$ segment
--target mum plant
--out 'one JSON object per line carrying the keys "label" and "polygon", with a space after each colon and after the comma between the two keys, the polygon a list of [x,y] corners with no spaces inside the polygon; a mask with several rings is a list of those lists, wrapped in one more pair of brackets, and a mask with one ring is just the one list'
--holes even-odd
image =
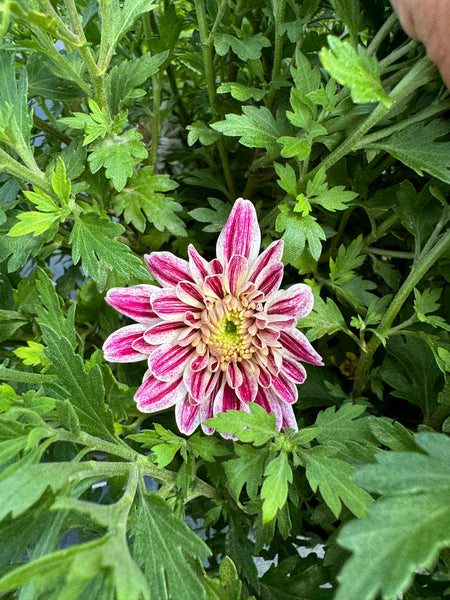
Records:
{"label": "mum plant", "polygon": [[448,193],[450,188],[449,93],[420,44],[405,37],[387,0],[328,0],[218,0],[79,0],[5,0],[1,6],[0,93],[0,381],[0,596],[25,600],[150,600],[312,600],[439,599],[448,595],[450,410],[449,269]]}

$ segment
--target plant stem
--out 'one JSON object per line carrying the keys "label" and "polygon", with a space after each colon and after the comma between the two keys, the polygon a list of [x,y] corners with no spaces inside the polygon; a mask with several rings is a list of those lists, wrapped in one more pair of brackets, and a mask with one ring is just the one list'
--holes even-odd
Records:
{"label": "plant stem", "polygon": [[53,190],[44,177],[42,171],[32,170],[24,166],[14,159],[7,153],[4,150],[0,149],[0,168],[5,172],[9,173],[26,182],[31,184],[35,187],[37,187],[49,194],[53,196]]}
{"label": "plant stem", "polygon": [[426,273],[447,249],[450,245],[450,231],[447,231],[428,252],[422,251],[418,261],[414,264],[410,273],[398,291],[385,313],[377,329],[380,338],[374,335],[367,345],[366,353],[361,355],[355,377],[353,392],[354,397],[360,396],[366,385],[369,378],[369,373],[372,363],[373,357],[381,342],[380,339],[387,334],[394,320],[413,289]]}
{"label": "plant stem", "polygon": [[[286,0],[272,0],[274,16],[275,26],[274,55],[271,78],[272,82],[279,78],[281,71],[283,48],[283,34],[280,33],[280,27],[284,20]],[[269,94],[268,99],[266,104],[269,109],[272,105],[275,98],[276,88],[273,87]]]}
{"label": "plant stem", "polygon": [[160,119],[161,93],[161,81],[159,73],[152,76],[153,107],[152,116],[152,136],[151,157],[151,161],[154,173],[157,173],[157,157],[161,126]]}
{"label": "plant stem", "polygon": [[368,247],[364,249],[366,253],[396,258],[409,259],[414,258],[414,252],[400,251]]}
{"label": "plant stem", "polygon": [[[209,33],[206,15],[204,0],[194,0],[202,48],[202,53],[205,70],[205,75],[209,100],[213,118],[217,117],[217,112],[215,107],[216,95],[215,80],[213,62],[213,40]],[[225,178],[231,199],[235,197],[234,184],[223,140],[223,138],[217,139],[217,145]]]}
{"label": "plant stem", "polygon": [[394,30],[398,29],[398,20],[395,12],[393,12],[384,23],[375,35],[367,49],[369,54],[375,54],[380,46],[385,37],[386,37]]}

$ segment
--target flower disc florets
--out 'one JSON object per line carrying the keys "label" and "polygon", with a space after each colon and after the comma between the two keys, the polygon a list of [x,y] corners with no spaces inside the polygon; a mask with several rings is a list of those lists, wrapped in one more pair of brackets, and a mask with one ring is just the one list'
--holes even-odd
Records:
{"label": "flower disc florets", "polygon": [[279,290],[283,274],[283,241],[274,241],[259,257],[260,235],[255,209],[249,201],[238,199],[217,242],[217,258],[210,262],[203,259],[191,244],[189,248],[189,262],[166,252],[155,252],[145,257],[148,267],[163,288],[147,285],[110,289],[106,297],[107,302],[137,322],[112,333],[103,346],[106,359],[115,362],[132,362],[147,359],[149,367],[135,396],[138,408],[144,412],[155,412],[174,405],[179,430],[190,435],[200,423],[207,434],[213,431],[203,423],[209,418],[229,409],[248,410],[248,402],[256,402],[275,415],[278,429],[285,427],[297,428],[292,406],[298,396],[297,385],[305,380],[306,372],[300,361],[319,365],[323,363],[304,335],[296,329],[297,320],[309,314],[313,304],[311,289],[306,284],[297,284],[286,290]]}

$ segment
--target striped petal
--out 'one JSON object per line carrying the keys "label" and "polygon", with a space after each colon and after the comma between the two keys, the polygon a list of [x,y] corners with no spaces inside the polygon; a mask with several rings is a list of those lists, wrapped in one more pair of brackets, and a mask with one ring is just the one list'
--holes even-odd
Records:
{"label": "striped petal", "polygon": [[217,257],[223,264],[227,264],[233,255],[241,255],[248,259],[250,267],[252,266],[258,256],[261,240],[261,236],[255,208],[251,202],[241,198],[235,202],[229,217],[224,228],[220,234],[217,243]]}
{"label": "striped petal", "polygon": [[222,299],[226,296],[225,284],[225,280],[223,274],[216,274],[206,277],[204,284],[204,291],[205,295],[211,296]]}
{"label": "striped petal", "polygon": [[248,361],[244,360],[242,363],[238,363],[238,366],[242,374],[243,380],[242,384],[236,391],[239,398],[243,403],[247,404],[254,401],[258,390],[258,374],[254,366]]}
{"label": "striped petal", "polygon": [[179,299],[185,303],[191,306],[202,309],[204,309],[203,296],[198,287],[198,285],[187,281],[182,281],[177,284],[176,289],[176,294]]}
{"label": "striped petal", "polygon": [[307,376],[306,371],[302,364],[287,356],[283,356],[282,373],[292,381],[298,384],[302,384],[305,380]]}
{"label": "striped petal", "polygon": [[240,289],[246,278],[248,273],[248,262],[245,257],[238,255],[234,255],[230,260],[226,267],[225,275],[228,286],[228,291],[233,295],[238,296]]}
{"label": "striped petal", "polygon": [[280,285],[283,277],[283,270],[284,268],[282,263],[273,263],[263,269],[255,280],[255,284],[258,290],[264,293],[266,299],[270,298],[274,293],[278,291]]}
{"label": "striped petal", "polygon": [[219,376],[219,372],[213,373],[207,368],[202,369],[204,370],[194,371],[188,368],[184,373],[184,381],[185,385],[193,399],[202,404],[210,395],[213,389]]}
{"label": "striped petal", "polygon": [[292,405],[284,402],[280,402],[280,407],[282,414],[283,421],[281,426],[284,428],[288,427],[296,431],[298,430],[298,425],[294,413]]}
{"label": "striped petal", "polygon": [[296,385],[290,380],[281,372],[277,377],[272,377],[272,388],[275,393],[280,399],[289,404],[292,404],[296,402],[298,398],[298,391]]}
{"label": "striped petal", "polygon": [[258,276],[264,268],[273,264],[281,262],[283,253],[284,245],[284,240],[278,240],[273,242],[267,247],[265,251],[260,254],[254,264],[249,276],[249,281],[254,282]]}
{"label": "striped petal", "polygon": [[[206,435],[212,435],[214,432],[216,430],[206,425],[205,423],[208,419],[213,418],[213,403],[212,399],[209,399],[199,405],[201,427],[203,431]],[[214,398],[214,393],[213,396]]]}
{"label": "striped petal", "polygon": [[314,349],[304,334],[296,329],[293,329],[289,331],[281,331],[279,340],[286,351],[287,350],[295,359],[317,365],[323,365],[322,358]]}
{"label": "striped petal", "polygon": [[126,288],[112,288],[106,293],[105,301],[118,311],[140,323],[145,323],[157,316],[152,309],[150,300],[151,294],[161,289],[155,286],[142,284]]}
{"label": "striped petal", "polygon": [[144,338],[146,342],[155,346],[172,342],[178,339],[179,334],[187,327],[183,321],[160,321],[145,331]]}
{"label": "striped petal", "polygon": [[276,314],[294,316],[297,320],[306,317],[311,311],[313,307],[314,301],[312,290],[308,285],[300,283],[292,286],[286,290],[281,290],[271,299],[266,303],[266,313],[274,315]]}
{"label": "striped petal", "polygon": [[143,338],[143,335],[146,329],[145,325],[137,324],[133,324],[122,328],[111,334],[103,344],[103,350],[105,359],[111,362],[115,362],[126,363],[146,360],[148,355],[143,353],[138,350],[133,348],[133,343]]}
{"label": "striped petal", "polygon": [[163,382],[157,379],[147,371],[147,376],[142,384],[137,390],[134,398],[137,404],[138,409],[146,413],[150,413],[165,409],[183,401],[187,395],[187,391],[181,378],[170,382]]}
{"label": "striped petal", "polygon": [[159,317],[165,320],[177,321],[182,320],[187,312],[197,312],[198,309],[187,304],[178,298],[177,294],[173,288],[159,289],[158,293],[153,296],[152,301],[152,305],[154,310]]}
{"label": "striped petal", "polygon": [[202,282],[208,274],[210,274],[208,263],[198,252],[191,243],[188,247],[189,262],[190,272],[191,272],[195,282],[198,283]]}
{"label": "striped petal", "polygon": [[213,413],[215,417],[220,413],[225,412],[228,410],[237,410],[241,409],[241,403],[234,390],[227,384],[224,384],[218,392],[215,398],[213,408]]}
{"label": "striped petal", "polygon": [[231,362],[228,366],[226,372],[226,380],[229,386],[235,390],[242,385],[243,381],[243,376],[240,370],[235,362]]}
{"label": "striped petal", "polygon": [[187,364],[195,354],[195,349],[189,346],[182,347],[175,343],[164,345],[153,351],[149,358],[149,368],[154,376],[163,381],[172,381],[180,377],[185,370]]}
{"label": "striped petal", "polygon": [[185,260],[177,257],[171,253],[165,251],[163,252],[154,252],[144,257],[147,266],[152,274],[163,287],[176,286],[181,280],[193,281],[188,262]]}
{"label": "striped petal", "polygon": [[191,404],[187,396],[183,401],[178,403],[175,408],[175,415],[177,424],[180,432],[186,435],[190,435],[193,433],[200,423],[199,404]]}

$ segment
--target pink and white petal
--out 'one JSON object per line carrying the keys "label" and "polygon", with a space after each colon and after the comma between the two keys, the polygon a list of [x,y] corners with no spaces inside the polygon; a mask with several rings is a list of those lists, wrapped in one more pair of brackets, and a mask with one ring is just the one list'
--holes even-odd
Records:
{"label": "pink and white petal", "polygon": [[199,310],[185,303],[178,298],[174,288],[164,288],[166,289],[161,289],[152,296],[152,305],[154,310],[159,317],[165,320],[174,321],[178,321],[183,319],[188,311],[191,312],[199,312]]}
{"label": "pink and white petal", "polygon": [[260,363],[259,367],[258,382],[259,386],[266,389],[269,388],[272,382],[272,377],[268,370],[262,365]]}
{"label": "pink and white petal", "polygon": [[227,264],[233,255],[237,254],[243,256],[248,259],[250,267],[252,266],[258,256],[261,240],[261,236],[255,208],[251,202],[240,198],[235,202],[229,217],[224,228],[221,232],[217,241],[217,257],[223,264]]}
{"label": "pink and white petal", "polygon": [[228,288],[228,292],[235,296],[238,295],[242,285],[245,281],[248,273],[248,262],[245,257],[238,255],[234,255],[226,266],[225,275],[225,284]]}
{"label": "pink and white petal", "polygon": [[306,380],[307,374],[305,369],[302,364],[289,357],[286,354],[283,358],[282,373],[288,378],[295,383],[301,384]]}
{"label": "pink and white petal", "polygon": [[143,337],[144,332],[146,328],[145,325],[138,324],[134,324],[122,328],[116,331],[109,336],[104,343],[102,348],[105,360],[112,362],[126,363],[135,362],[146,360],[148,355],[134,349],[132,345],[137,340]]}
{"label": "pink and white petal", "polygon": [[315,350],[307,339],[305,335],[296,329],[293,329],[289,331],[282,331],[279,339],[284,349],[288,351],[289,354],[298,360],[321,366],[323,362],[321,357]]}
{"label": "pink and white petal", "polygon": [[178,283],[176,287],[176,293],[179,299],[189,305],[197,308],[204,309],[203,295],[200,291],[198,285],[187,281],[183,281]]}
{"label": "pink and white petal", "polygon": [[189,368],[189,370],[195,371],[201,371],[207,367],[210,359],[209,354],[210,353],[205,353],[204,355],[200,356],[201,355],[196,355],[193,359]]}
{"label": "pink and white petal", "polygon": [[187,395],[187,391],[181,378],[170,382],[163,382],[157,379],[148,371],[141,386],[137,390],[134,398],[140,411],[146,413],[150,413],[162,410],[170,407],[177,403],[182,402]]}
{"label": "pink and white petal", "polygon": [[249,361],[245,360],[237,364],[243,376],[243,381],[240,387],[236,391],[239,398],[243,403],[247,404],[254,401],[258,390],[258,378],[257,365],[252,365]]}
{"label": "pink and white petal", "polygon": [[159,346],[149,357],[149,367],[155,377],[163,381],[172,381],[180,377],[185,370],[188,363],[195,355],[195,350],[191,347],[182,347],[175,343]]}
{"label": "pink and white petal", "polygon": [[155,345],[155,346],[172,342],[178,339],[179,334],[187,327],[182,321],[159,321],[154,325],[153,325],[146,330],[144,336],[145,341],[149,344]]}
{"label": "pink and white petal", "polygon": [[158,315],[152,310],[150,298],[152,294],[161,288],[151,285],[142,284],[126,288],[112,288],[106,293],[105,301],[118,311],[136,321],[145,323]]}
{"label": "pink and white petal", "polygon": [[162,286],[167,287],[176,286],[181,280],[193,281],[188,262],[167,251],[153,253],[144,256],[147,266],[152,274]]}
{"label": "pink and white petal", "polygon": [[266,303],[266,310],[268,314],[276,314],[289,315],[299,319],[306,317],[312,310],[314,302],[314,297],[311,289],[308,285],[300,283],[292,286],[286,290],[281,290],[271,299]]}
{"label": "pink and white petal", "polygon": [[261,406],[268,414],[272,413],[275,415],[276,423],[276,428],[279,432],[282,426],[283,418],[281,409],[280,404],[278,400],[274,395],[271,390],[259,388],[258,393],[255,399],[255,403]]}
{"label": "pink and white petal", "polygon": [[295,384],[290,380],[281,372],[278,376],[272,378],[272,389],[279,398],[283,401],[289,404],[292,404],[296,402],[298,398],[298,390]]}
{"label": "pink and white petal", "polygon": [[280,334],[279,332],[271,329],[259,329],[257,335],[257,337],[261,342],[263,346],[273,345],[278,339]]}
{"label": "pink and white petal", "polygon": [[237,396],[235,391],[229,386],[225,382],[225,386],[223,384],[216,394],[213,406],[213,415],[216,416],[220,413],[225,412],[228,410],[241,410],[241,402]]}
{"label": "pink and white petal", "polygon": [[198,283],[202,282],[205,278],[210,272],[208,263],[198,252],[192,244],[189,244],[188,248],[189,262],[190,271],[195,282]]}
{"label": "pink and white petal", "polygon": [[266,327],[279,331],[283,329],[290,329],[295,327],[297,323],[297,318],[288,315],[278,314],[267,314],[267,322]]}
{"label": "pink and white petal", "polygon": [[190,435],[193,433],[200,423],[200,412],[198,404],[192,404],[187,396],[182,402],[177,403],[175,410],[175,418],[180,432],[186,435]]}
{"label": "pink and white petal", "polygon": [[157,345],[150,344],[145,341],[144,337],[140,337],[133,341],[131,345],[133,349],[147,356],[148,356],[155,350],[156,346]]}
{"label": "pink and white petal", "polygon": [[213,274],[223,274],[224,272],[224,267],[222,263],[218,258],[212,260],[209,264],[209,269],[212,275]]}
{"label": "pink and white petal", "polygon": [[199,405],[200,417],[201,427],[203,431],[206,435],[212,435],[216,430],[206,425],[205,423],[208,419],[213,418],[213,397]]}
{"label": "pink and white petal", "polygon": [[280,401],[280,407],[282,414],[283,421],[282,428],[290,428],[294,430],[294,431],[298,431],[298,427],[292,405]]}
{"label": "pink and white petal", "polygon": [[226,372],[226,380],[229,386],[235,390],[242,385],[243,381],[243,376],[240,370],[235,362],[228,363],[228,366]]}
{"label": "pink and white petal", "polygon": [[223,299],[226,294],[225,283],[225,279],[223,274],[217,274],[206,277],[204,284],[204,295],[211,296],[217,298]]}
{"label": "pink and white petal", "polygon": [[190,394],[195,401],[202,403],[209,397],[217,381],[219,375],[217,372],[213,373],[207,368],[200,371],[194,371],[190,369],[187,369],[184,374],[184,383]]}
{"label": "pink and white petal", "polygon": [[282,263],[274,263],[262,269],[255,281],[255,286],[264,294],[267,301],[271,296],[277,292],[282,281],[284,268]]}
{"label": "pink and white petal", "polygon": [[254,282],[264,268],[273,264],[281,262],[283,253],[284,245],[284,240],[276,240],[269,245],[258,257],[252,268],[248,280]]}

